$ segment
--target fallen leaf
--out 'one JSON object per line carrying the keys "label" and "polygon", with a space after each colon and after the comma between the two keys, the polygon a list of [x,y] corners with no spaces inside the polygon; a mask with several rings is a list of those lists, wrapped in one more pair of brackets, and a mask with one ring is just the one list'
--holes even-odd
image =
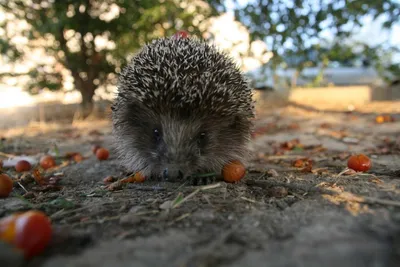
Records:
{"label": "fallen leaf", "polygon": [[38,168],[37,168],[33,170],[33,176],[35,181],[40,185],[44,185],[48,182],[45,179],[41,174]]}

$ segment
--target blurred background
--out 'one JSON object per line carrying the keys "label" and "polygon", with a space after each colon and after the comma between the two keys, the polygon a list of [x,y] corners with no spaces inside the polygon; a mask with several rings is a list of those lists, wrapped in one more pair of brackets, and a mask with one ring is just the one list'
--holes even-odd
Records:
{"label": "blurred background", "polygon": [[296,0],[214,0],[210,1],[194,0],[66,0],[62,1],[52,0],[0,0],[0,129],[6,129],[39,123],[66,122],[96,118],[108,119],[109,107],[116,91],[116,81],[120,70],[140,47],[155,38],[172,35],[179,30],[185,30],[193,35],[215,44],[232,56],[250,79],[260,109],[272,108],[272,104],[294,102],[319,108],[355,109],[373,103],[382,103],[382,107],[394,106],[400,108],[400,1],[396,0],[310,0],[306,1]]}

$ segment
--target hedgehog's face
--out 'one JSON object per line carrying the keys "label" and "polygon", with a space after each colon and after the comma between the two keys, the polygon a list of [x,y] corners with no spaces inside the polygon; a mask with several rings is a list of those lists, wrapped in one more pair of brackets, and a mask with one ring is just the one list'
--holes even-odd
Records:
{"label": "hedgehog's face", "polygon": [[219,172],[225,163],[231,160],[237,159],[241,160],[244,155],[247,138],[250,133],[250,125],[248,121],[244,121],[237,117],[233,118],[218,118],[214,117],[192,118],[188,117],[182,118],[165,114],[155,114],[148,110],[132,107],[124,112],[126,119],[117,127],[115,133],[119,139],[119,152],[127,167],[134,171],[140,171],[147,176],[154,175],[163,177],[169,180],[174,180],[178,178],[185,178],[196,173]]}

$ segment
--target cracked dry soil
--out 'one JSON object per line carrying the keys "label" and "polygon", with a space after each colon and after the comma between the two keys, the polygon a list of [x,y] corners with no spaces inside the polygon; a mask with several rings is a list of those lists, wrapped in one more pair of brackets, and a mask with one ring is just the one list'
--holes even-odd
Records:
{"label": "cracked dry soil", "polygon": [[[109,175],[121,178],[123,174],[112,149],[108,160],[99,162],[90,152],[91,143],[98,142],[110,148],[110,130],[107,122],[93,122],[88,125],[50,129],[45,133],[24,134],[8,138],[3,145],[3,153],[40,155],[48,150],[53,142],[57,142],[61,154],[73,151],[89,156],[81,162],[69,164],[55,171],[63,173],[60,183],[62,190],[35,192],[34,198],[26,199],[17,196],[24,194],[23,188],[16,187],[11,197],[0,200],[0,217],[5,216],[13,212],[35,208],[45,211],[51,218],[55,228],[52,242],[45,253],[28,262],[22,262],[18,256],[1,249],[2,266],[84,267],[129,266],[269,266],[273,267],[300,266],[348,267],[361,266],[400,266],[400,121],[397,113],[395,122],[376,125],[373,114],[323,113],[291,107],[283,107],[259,116],[255,122],[260,132],[253,140],[254,158],[244,179],[234,185],[219,181],[207,188],[157,181],[128,184],[120,190],[110,191],[103,188],[103,178]],[[364,153],[372,158],[372,168],[365,174],[341,174],[351,153]],[[313,160],[312,170],[306,171],[293,166],[293,161],[305,158]],[[171,209],[166,204],[180,196],[189,198]],[[299,140],[293,149],[290,145],[294,138]]]}

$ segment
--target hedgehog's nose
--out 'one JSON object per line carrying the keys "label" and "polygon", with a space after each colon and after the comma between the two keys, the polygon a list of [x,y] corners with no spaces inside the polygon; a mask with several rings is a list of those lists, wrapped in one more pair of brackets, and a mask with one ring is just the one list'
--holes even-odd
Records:
{"label": "hedgehog's nose", "polygon": [[165,168],[163,172],[163,178],[167,180],[182,179],[183,177],[184,176],[182,171],[178,169],[169,168]]}

